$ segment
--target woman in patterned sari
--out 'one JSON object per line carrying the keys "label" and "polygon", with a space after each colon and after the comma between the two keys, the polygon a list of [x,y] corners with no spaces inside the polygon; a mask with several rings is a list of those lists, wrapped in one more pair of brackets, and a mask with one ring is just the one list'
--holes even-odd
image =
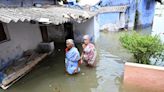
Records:
{"label": "woman in patterned sari", "polygon": [[95,46],[93,46],[95,45],[90,42],[90,37],[87,35],[86,34],[83,38],[84,42],[83,46],[82,44],[83,50],[81,57],[82,61],[83,61],[89,66],[95,66],[96,62],[96,55],[97,55]]}

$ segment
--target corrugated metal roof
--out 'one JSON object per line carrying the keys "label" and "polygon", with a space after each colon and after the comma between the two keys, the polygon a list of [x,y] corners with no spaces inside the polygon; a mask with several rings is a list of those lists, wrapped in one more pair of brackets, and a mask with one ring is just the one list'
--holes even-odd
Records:
{"label": "corrugated metal roof", "polygon": [[64,23],[70,21],[82,22],[93,17],[94,16],[99,13],[114,12],[125,12],[127,8],[127,6],[116,6],[106,7],[102,7],[93,12],[89,11],[88,11],[77,9],[62,7],[50,6],[46,8],[38,8],[34,7],[24,8],[21,7],[17,8],[0,8],[0,21],[7,23],[10,23],[11,21],[16,22],[20,21],[24,22],[25,21],[31,21],[43,22],[44,18],[46,21],[46,23],[51,23],[56,25]]}
{"label": "corrugated metal roof", "polygon": [[48,19],[49,21],[49,23],[56,24],[56,25],[67,22],[68,21],[73,21],[82,22],[82,21],[90,18],[94,16],[95,13],[81,10],[68,8],[60,7],[56,7],[40,8],[36,8],[32,7],[34,8],[0,8],[0,21],[7,23],[10,23],[11,21],[15,22],[22,21],[22,22],[27,21],[31,21],[31,20],[35,21],[40,22],[41,19]]}

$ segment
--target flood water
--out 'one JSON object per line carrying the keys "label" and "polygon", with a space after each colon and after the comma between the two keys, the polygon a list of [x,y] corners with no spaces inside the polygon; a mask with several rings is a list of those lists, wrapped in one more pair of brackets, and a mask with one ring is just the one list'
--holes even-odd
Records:
{"label": "flood water", "polygon": [[[119,41],[119,37],[122,33],[121,32],[117,33],[110,32],[106,33],[100,33],[100,38],[97,44],[98,55],[96,68],[89,68],[84,65],[81,66],[81,71],[79,74],[71,76],[66,74],[64,71],[64,56],[65,58],[64,49],[65,48],[64,44],[56,44],[56,50],[53,55],[48,56],[48,57],[41,62],[29,73],[24,77],[17,82],[8,89],[4,91],[2,89],[2,92],[122,92],[122,83],[124,68],[124,63],[127,61],[131,61],[133,60],[132,55],[127,52],[126,50],[121,47]],[[79,44],[78,46],[77,44],[78,48],[80,48]]]}

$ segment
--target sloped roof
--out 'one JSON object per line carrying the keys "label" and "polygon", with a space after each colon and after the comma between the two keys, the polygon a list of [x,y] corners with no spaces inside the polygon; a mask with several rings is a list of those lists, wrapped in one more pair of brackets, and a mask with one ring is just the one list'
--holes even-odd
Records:
{"label": "sloped roof", "polygon": [[76,9],[63,7],[49,6],[50,7],[42,8],[31,7],[25,8],[21,7],[15,8],[0,8],[0,21],[7,23],[14,22],[22,21],[22,22],[26,21],[30,21],[43,22],[45,21],[45,23],[50,24],[54,24],[56,25],[71,21],[75,21],[81,23],[79,22],[84,22],[86,20],[91,18],[96,15],[100,13],[115,12],[125,12],[128,6],[119,6],[101,7],[99,8],[93,12],[85,10]]}
{"label": "sloped roof", "polygon": [[0,8],[0,21],[7,23],[10,23],[11,21],[15,22],[22,21],[22,22],[27,21],[31,21],[31,20],[39,22],[43,20],[44,19],[49,20],[49,23],[56,24],[56,25],[60,24],[70,21],[74,20],[73,21],[81,22],[86,19],[88,19],[94,16],[94,13],[92,12],[86,11],[75,9],[60,7],[56,7],[40,8],[36,8],[32,7],[34,8]]}

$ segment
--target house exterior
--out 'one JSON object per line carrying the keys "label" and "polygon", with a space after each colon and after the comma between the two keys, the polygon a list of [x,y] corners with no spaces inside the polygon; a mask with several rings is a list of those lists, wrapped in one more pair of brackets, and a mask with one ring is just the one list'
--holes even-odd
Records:
{"label": "house exterior", "polygon": [[[29,3],[26,4],[31,7],[20,7],[20,0],[13,1],[3,0],[1,1],[0,16],[0,65],[0,69],[1,71],[4,67],[8,67],[13,61],[22,57],[23,52],[36,49],[39,43],[44,42],[51,42],[49,41],[58,42],[65,42],[66,39],[71,38],[75,40],[75,42],[81,42],[82,40],[82,36],[86,34],[89,34],[94,42],[96,42],[98,38],[99,27],[97,17],[95,12],[93,12],[82,10],[74,9],[66,7],[59,7],[52,5],[54,0],[35,0],[38,3],[42,3],[42,6],[38,7],[32,7],[33,3],[29,4]],[[30,0],[23,0],[29,2],[35,1],[34,0],[28,1]],[[9,6],[11,7],[4,7],[5,4]],[[26,6],[25,4],[22,6]]]}
{"label": "house exterior", "polygon": [[157,5],[155,10],[154,23],[153,21],[152,35],[159,35],[160,39],[161,37],[162,42],[164,42],[164,25],[163,27],[164,19],[164,5],[158,4]]}
{"label": "house exterior", "polygon": [[[159,0],[116,0],[118,1],[114,0],[102,0],[102,3],[101,1],[100,6],[114,6],[127,5],[129,6],[126,12],[126,28],[130,29],[134,29],[140,27],[140,28],[144,28],[152,26],[153,22],[154,15],[156,2],[157,1],[161,3],[161,1]],[[116,20],[118,19],[114,17],[116,16],[112,17],[112,20]],[[113,15],[112,13],[111,16]]]}
{"label": "house exterior", "polygon": [[0,44],[0,69],[4,68],[5,67],[11,63],[14,59],[17,59],[21,57],[24,51],[28,50],[29,49],[35,49],[37,47],[38,43],[42,42],[42,38],[40,30],[38,26],[38,24],[31,24],[27,22],[23,23],[22,22],[14,23],[12,22],[7,24],[7,23],[0,22],[1,27],[1,31],[3,34],[1,33],[1,35],[6,35],[3,39],[1,37]]}
{"label": "house exterior", "polygon": [[142,28],[149,27],[151,27],[153,23],[154,14],[155,10],[156,1],[154,0],[138,0],[136,16],[136,19],[138,15],[138,20],[135,21],[136,24],[135,25]]}
{"label": "house exterior", "polygon": [[100,26],[100,30],[102,30],[106,29],[110,31],[118,31],[120,29],[125,28],[126,24],[126,11],[128,7],[127,5],[123,5],[121,6],[111,6],[105,7],[103,8],[108,8],[106,12],[103,10],[102,10],[103,12],[102,13],[100,12],[98,15],[98,21]]}
{"label": "house exterior", "polygon": [[[88,34],[93,38],[93,41],[97,41],[96,40],[98,36],[97,32],[99,31],[97,27],[98,23],[95,18],[93,14],[88,12],[88,13],[82,10],[70,9],[71,8],[53,7],[46,8],[0,8],[1,15],[0,13],[1,28],[0,26],[2,32],[1,33],[2,37],[0,41],[0,61],[2,66],[13,60],[13,59],[21,57],[22,53],[27,50],[31,49],[35,49],[40,42],[47,42],[51,40],[51,41],[58,42],[65,42],[67,34],[67,31],[73,31],[73,37],[76,42],[80,42],[83,40],[81,40],[83,35]],[[73,28],[65,28],[66,23],[70,23],[72,27]],[[70,11],[69,13],[67,12]]]}

